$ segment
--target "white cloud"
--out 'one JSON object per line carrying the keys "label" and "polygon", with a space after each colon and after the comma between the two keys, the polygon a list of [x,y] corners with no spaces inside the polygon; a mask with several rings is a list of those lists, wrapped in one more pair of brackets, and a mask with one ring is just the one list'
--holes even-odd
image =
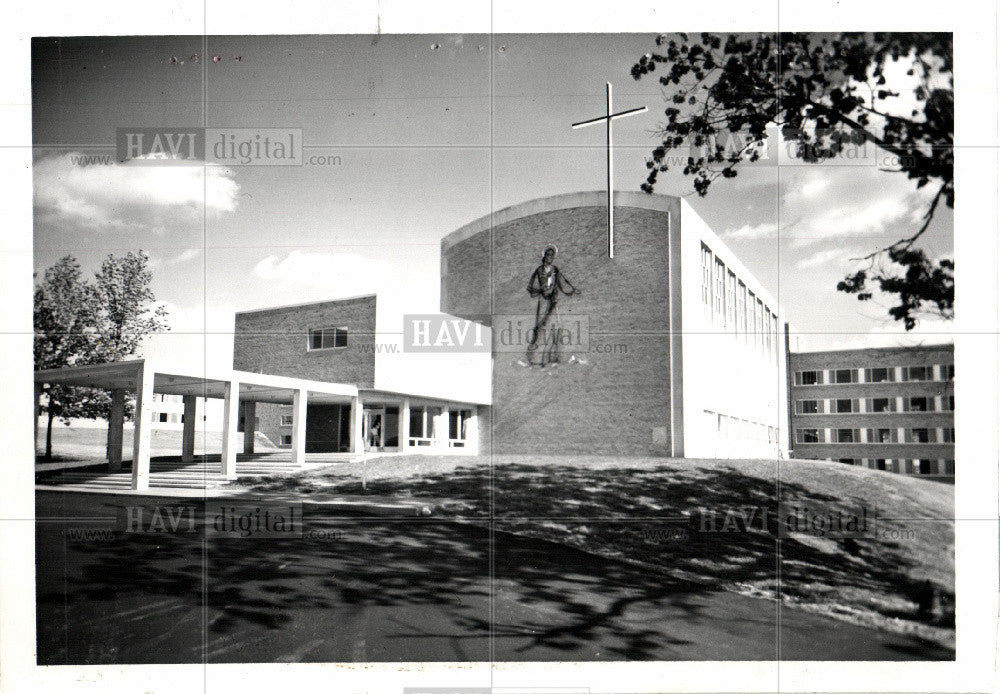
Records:
{"label": "white cloud", "polygon": [[133,162],[125,164],[78,164],[80,154],[73,152],[37,160],[34,165],[34,202],[36,218],[40,222],[59,225],[63,230],[120,231],[150,231],[160,234],[200,222],[204,213],[212,214],[235,211],[239,187],[230,169],[216,166],[156,166]]}
{"label": "white cloud", "polygon": [[795,265],[800,269],[807,269],[821,267],[834,263],[838,264],[838,272],[840,272],[840,267],[846,259],[853,256],[850,251],[838,247],[836,248],[818,251],[799,260]]}
{"label": "white cloud", "polygon": [[149,269],[158,269],[158,268],[184,264],[202,256],[204,250],[200,248],[186,248],[176,255],[168,257],[161,257],[150,253]]}
{"label": "white cloud", "polygon": [[741,227],[728,229],[721,234],[722,238],[729,240],[754,240],[774,236],[778,230],[778,224],[770,222],[766,222],[755,225],[745,224]]}
{"label": "white cloud", "polygon": [[352,253],[328,253],[293,250],[284,258],[272,255],[258,262],[254,269],[255,274],[262,279],[284,284],[325,289],[341,296],[353,295],[374,292],[391,283],[393,271],[388,263]]}

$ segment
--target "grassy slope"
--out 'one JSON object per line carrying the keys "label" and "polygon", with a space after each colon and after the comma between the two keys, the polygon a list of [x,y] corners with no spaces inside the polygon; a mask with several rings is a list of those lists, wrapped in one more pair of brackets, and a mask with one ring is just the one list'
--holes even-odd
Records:
{"label": "grassy slope", "polygon": [[[67,426],[57,422],[53,426],[53,460],[86,460],[103,461],[105,457],[105,449],[107,438],[107,429],[102,427],[85,427]],[[151,449],[153,455],[179,455],[181,451],[182,434],[181,430],[160,430],[154,429],[151,433]],[[218,454],[221,449],[221,432],[208,432],[196,430],[195,443],[195,451]],[[123,430],[123,458],[131,461],[133,434],[131,427]],[[37,446],[40,453],[44,452],[45,440],[44,421],[39,430]],[[262,446],[261,439],[257,438],[257,445]],[[242,446],[242,432],[239,436]]]}
{"label": "grassy slope", "polygon": [[[818,461],[686,460],[591,457],[497,456],[490,467],[488,459],[409,456],[336,466],[296,477],[257,481],[255,489],[315,493],[362,493],[360,478],[367,474],[367,493],[422,496],[442,501],[442,510],[462,516],[489,516],[492,490],[492,513],[499,529],[556,540],[596,553],[654,566],[678,577],[707,582],[728,590],[768,597],[781,596],[783,602],[856,622],[916,634],[952,647],[955,635],[948,615],[934,622],[917,616],[914,592],[917,582],[931,580],[952,603],[954,588],[954,487],[940,483]],[[802,536],[784,537],[780,547],[780,590],[777,578],[778,550],[774,528],[758,521],[735,532],[703,532],[699,520],[707,512],[722,518],[745,507],[764,507],[776,512],[779,497],[784,503],[807,504],[814,509],[854,512],[863,505],[879,517],[874,531],[857,538]],[[691,522],[666,520],[687,514]]]}

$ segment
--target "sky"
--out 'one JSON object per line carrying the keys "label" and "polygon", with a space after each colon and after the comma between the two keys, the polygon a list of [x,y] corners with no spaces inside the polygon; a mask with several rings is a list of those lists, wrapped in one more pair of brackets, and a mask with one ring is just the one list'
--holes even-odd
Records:
{"label": "sky", "polygon": [[[637,191],[667,103],[654,79],[633,80],[628,71],[640,56],[655,49],[653,34],[425,35],[265,37],[189,37],[128,37],[36,39],[33,48],[35,267],[40,271],[72,253],[89,274],[107,254],[142,249],[151,255],[154,294],[168,309],[171,332],[149,338],[146,349],[176,360],[203,356],[209,368],[231,367],[234,311],[377,292],[406,310],[438,310],[440,238],[494,209],[560,193],[605,188],[604,128],[570,129],[570,123],[603,114],[606,82],[613,82],[615,110],[647,105],[649,112],[615,121],[615,188]],[[889,297],[863,303],[834,289],[837,281],[857,266],[852,260],[914,232],[932,191],[921,190],[870,151],[866,160],[809,166],[783,156],[781,143],[773,137],[767,158],[712,186],[705,198],[694,194],[690,179],[673,170],[660,177],[656,192],[684,196],[782,304],[801,350],[948,341],[951,324],[927,317],[909,334],[886,314]],[[305,155],[337,156],[337,163],[296,167],[165,167],[82,163],[80,155],[113,154],[116,127],[301,127]],[[922,245],[933,257],[952,257],[952,211],[939,209]]]}

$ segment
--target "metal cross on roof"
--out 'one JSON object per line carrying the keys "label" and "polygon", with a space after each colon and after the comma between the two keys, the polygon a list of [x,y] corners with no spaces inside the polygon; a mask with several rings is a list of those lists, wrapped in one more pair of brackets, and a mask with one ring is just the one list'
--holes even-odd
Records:
{"label": "metal cross on roof", "polygon": [[574,129],[602,122],[606,123],[607,180],[608,238],[608,250],[609,258],[614,258],[614,218],[613,195],[613,156],[612,123],[613,119],[619,118],[638,113],[644,112],[648,109],[644,106],[623,111],[616,113],[612,113],[612,86],[610,82],[606,83],[607,99],[606,115],[571,124]]}

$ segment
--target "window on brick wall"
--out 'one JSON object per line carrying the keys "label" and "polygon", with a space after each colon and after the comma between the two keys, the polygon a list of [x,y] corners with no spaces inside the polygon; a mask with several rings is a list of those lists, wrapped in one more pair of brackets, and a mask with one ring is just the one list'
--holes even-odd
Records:
{"label": "window on brick wall", "polygon": [[795,373],[795,379],[796,385],[818,385],[821,381],[819,371],[800,371]]}
{"label": "window on brick wall", "polygon": [[868,429],[866,433],[868,442],[877,444],[898,443],[898,431],[894,428],[879,428],[877,429]]}
{"label": "window on brick wall", "polygon": [[933,443],[935,438],[935,431],[927,428],[914,428],[905,430],[905,442],[910,443]]}
{"label": "window on brick wall", "polygon": [[955,428],[944,428],[942,431],[942,443],[955,443]]}
{"label": "window on brick wall", "polygon": [[895,411],[895,398],[873,398],[868,400],[868,411],[874,413],[885,413]]}
{"label": "window on brick wall", "polygon": [[281,415],[280,426],[293,426],[293,415]]}
{"label": "window on brick wall", "polygon": [[800,400],[796,402],[796,414],[820,414],[819,402],[818,400]]}
{"label": "window on brick wall", "polygon": [[857,382],[857,372],[853,369],[837,369],[832,372],[833,376],[832,382],[838,384],[847,384]]}
{"label": "window on brick wall", "polygon": [[348,328],[343,326],[338,327],[329,327],[310,329],[308,343],[310,351],[324,349],[345,348],[348,344]]}
{"label": "window on brick wall", "polygon": [[869,368],[865,369],[865,382],[872,383],[889,382],[894,380],[894,369],[881,367],[877,368]]}
{"label": "window on brick wall", "polygon": [[933,398],[929,398],[924,396],[911,396],[903,399],[904,411],[911,412],[924,412],[932,410],[933,402]]}
{"label": "window on brick wall", "polygon": [[859,431],[855,429],[836,429],[834,433],[836,443],[854,443],[859,442]]}
{"label": "window on brick wall", "polygon": [[903,380],[908,381],[924,381],[932,379],[932,367],[928,366],[911,366],[902,368]]}
{"label": "window on brick wall", "polygon": [[856,401],[852,399],[838,399],[834,401],[835,403],[835,412],[839,414],[849,414],[854,412],[856,408],[855,405]]}
{"label": "window on brick wall", "polygon": [[796,440],[800,443],[823,443],[823,430],[814,428],[796,429]]}

